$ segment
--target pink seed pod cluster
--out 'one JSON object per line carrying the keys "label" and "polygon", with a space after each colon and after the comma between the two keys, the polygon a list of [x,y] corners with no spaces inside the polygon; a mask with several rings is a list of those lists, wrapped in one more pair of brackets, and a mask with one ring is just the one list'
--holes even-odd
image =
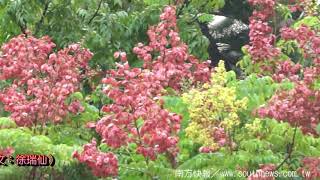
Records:
{"label": "pink seed pod cluster", "polygon": [[302,165],[303,166],[296,171],[300,174],[301,174],[304,179],[309,180],[319,179],[320,177],[320,158],[318,157],[306,157],[301,160]]}
{"label": "pink seed pod cluster", "polygon": [[[279,121],[289,122],[294,127],[298,127],[306,134],[317,136],[319,135],[316,130],[316,126],[320,123],[320,91],[314,87],[314,83],[319,79],[320,69],[319,59],[320,51],[320,37],[316,31],[307,26],[303,25],[296,29],[285,27],[281,28],[281,37],[284,41],[295,40],[303,51],[305,58],[310,58],[313,62],[313,66],[304,68],[299,64],[295,64],[289,59],[285,61],[281,61],[276,57],[282,52],[273,46],[274,42],[274,36],[272,33],[272,28],[267,23],[270,17],[274,15],[275,4],[275,0],[249,0],[249,3],[254,6],[255,10],[250,18],[250,45],[248,49],[254,63],[262,63],[263,70],[270,73],[276,82],[281,82],[286,79],[290,80],[296,86],[291,90],[286,90],[278,91],[271,99],[268,104],[258,110],[260,116],[273,118]],[[296,2],[289,2],[290,7],[291,5]]]}
{"label": "pink seed pod cluster", "polygon": [[[305,57],[313,59],[313,65],[309,67],[304,68],[299,64],[294,64],[287,61],[279,63],[276,72],[273,77],[276,81],[280,82],[284,79],[288,79],[293,82],[294,82],[295,86],[292,90],[279,92],[275,95],[272,98],[268,103],[268,105],[259,109],[259,112],[262,117],[269,117],[274,118],[280,121],[284,121],[290,123],[293,127],[298,126],[306,134],[317,136],[319,136],[316,128],[320,121],[320,90],[313,86],[320,77],[320,61],[319,57],[320,53],[319,48],[319,37],[316,32],[305,26],[302,26],[296,30],[288,28],[282,29],[282,37],[286,40],[296,40],[301,48],[303,49],[306,54]],[[297,72],[302,71],[302,76],[300,79]]]}
{"label": "pink seed pod cluster", "polygon": [[254,173],[249,176],[248,176],[247,180],[275,180],[275,178],[271,173],[276,170],[276,165],[272,164],[261,164],[260,167],[260,169],[256,170],[255,173]]}
{"label": "pink seed pod cluster", "polygon": [[0,156],[7,156],[8,157],[12,155],[15,151],[13,147],[8,147],[4,148],[0,148]]}
{"label": "pink seed pod cluster", "polygon": [[[137,152],[152,160],[156,159],[157,154],[168,152],[176,154],[178,150],[176,146],[178,141],[177,133],[179,133],[181,117],[176,114],[169,112],[162,107],[161,95],[165,87],[170,87],[179,90],[183,76],[197,81],[197,80],[208,81],[210,73],[207,63],[201,63],[189,54],[187,46],[180,41],[176,21],[175,8],[168,6],[160,16],[161,22],[156,26],[151,26],[148,32],[150,41],[148,45],[138,44],[133,50],[144,63],[143,68],[130,68],[124,52],[116,52],[114,56],[121,59],[121,63],[117,63],[117,69],[108,71],[107,77],[101,81],[108,86],[103,91],[113,100],[112,104],[104,106],[102,110],[109,114],[102,118],[96,125],[96,130],[102,137],[104,142],[110,146],[116,148],[132,143],[138,144]],[[158,56],[154,57],[156,51]],[[193,72],[191,68],[195,69]]]}
{"label": "pink seed pod cluster", "polygon": [[79,89],[80,81],[84,77],[84,73],[88,68],[88,62],[91,58],[92,54],[89,50],[81,48],[79,44],[73,44],[68,47],[57,52],[52,52],[55,45],[48,36],[38,39],[31,36],[27,37],[21,35],[12,39],[7,43],[2,46],[0,60],[0,80],[13,80],[11,86],[0,91],[0,101],[4,104],[5,110],[11,113],[11,118],[20,126],[30,126],[39,124],[44,125],[48,122],[56,123],[61,122],[68,113],[73,113],[84,110],[78,102],[74,102],[69,105],[64,102],[69,95],[75,92]]}
{"label": "pink seed pod cluster", "polygon": [[98,151],[96,146],[97,144],[95,140],[93,139],[91,143],[84,145],[84,149],[82,153],[80,155],[76,150],[73,154],[73,157],[78,159],[80,161],[79,162],[87,164],[92,170],[93,175],[99,177],[116,176],[118,173],[118,162],[117,158],[114,154],[110,153],[106,153],[100,152]]}
{"label": "pink seed pod cluster", "polygon": [[[179,151],[177,144],[179,140],[178,134],[182,117],[165,109],[161,97],[166,87],[170,87],[179,91],[182,86],[184,77],[194,83],[199,81],[204,82],[208,81],[211,73],[209,69],[209,62],[202,63],[193,56],[189,54],[187,45],[182,42],[179,36],[176,21],[176,11],[175,7],[167,6],[160,16],[160,23],[155,26],[151,26],[148,31],[149,41],[148,46],[140,43],[132,50],[144,63],[142,68],[131,68],[127,60],[126,53],[119,51],[114,53],[114,57],[120,59],[120,62],[116,64],[117,69],[109,70],[106,76],[101,82],[105,85],[104,92],[113,102],[110,104],[103,106],[102,111],[107,114],[95,124],[91,123],[90,127],[95,128],[102,138],[102,142],[115,149],[126,146],[131,143],[137,144],[136,152],[144,156],[146,159],[155,160],[159,154],[170,154],[170,156],[175,157]],[[96,171],[95,166],[88,165]],[[114,173],[104,174],[108,177]]]}
{"label": "pink seed pod cluster", "polygon": [[[249,33],[250,43],[247,47],[250,55],[255,64],[256,63],[268,61],[268,64],[274,64],[273,60],[274,61],[280,53],[280,50],[274,46],[275,41],[276,37],[272,32],[272,27],[268,23],[269,18],[273,15],[275,7],[276,1],[274,0],[251,0],[247,1],[255,8],[252,15],[249,20],[250,21],[249,26],[250,30]],[[262,65],[261,67],[264,71],[271,72],[273,71],[273,67],[271,65],[267,66]]]}

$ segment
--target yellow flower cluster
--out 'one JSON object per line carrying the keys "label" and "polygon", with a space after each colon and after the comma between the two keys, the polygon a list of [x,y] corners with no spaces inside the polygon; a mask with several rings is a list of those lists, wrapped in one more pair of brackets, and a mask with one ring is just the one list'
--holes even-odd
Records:
{"label": "yellow flower cluster", "polygon": [[240,100],[236,100],[236,92],[235,87],[226,87],[226,81],[227,73],[224,66],[224,62],[220,61],[218,66],[215,71],[212,75],[210,83],[204,84],[201,88],[197,89],[193,89],[186,93],[182,97],[183,101],[189,105],[189,109],[190,117],[191,121],[189,125],[186,129],[186,135],[192,139],[196,142],[201,144],[206,147],[217,149],[218,147],[217,143],[214,141],[213,134],[214,130],[218,127],[223,127],[227,131],[229,131],[240,124],[240,120],[237,113],[241,110],[246,108],[247,102],[247,98]]}
{"label": "yellow flower cluster", "polygon": [[262,120],[258,118],[255,118],[253,122],[249,124],[246,124],[245,127],[248,131],[250,134],[255,135],[260,132],[262,132]]}
{"label": "yellow flower cluster", "polygon": [[304,12],[305,11],[307,15],[312,16],[316,16],[320,15],[318,13],[320,9],[317,3],[317,1],[311,0],[305,0],[301,2],[301,4],[304,8]]}

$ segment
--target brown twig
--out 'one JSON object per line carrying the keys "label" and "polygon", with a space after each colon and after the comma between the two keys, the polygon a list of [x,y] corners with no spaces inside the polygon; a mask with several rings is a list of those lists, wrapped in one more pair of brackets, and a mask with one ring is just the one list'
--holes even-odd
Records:
{"label": "brown twig", "polygon": [[28,33],[27,32],[27,24],[25,19],[23,19],[24,24],[22,24],[18,22],[17,23],[20,28],[21,32],[27,37]]}
{"label": "brown twig", "polygon": [[44,21],[44,19],[48,11],[49,5],[51,2],[51,0],[50,0],[46,1],[46,2],[44,6],[44,9],[42,13],[41,17],[38,23],[36,24],[35,35],[37,35],[40,29],[40,28]]}
{"label": "brown twig", "polygon": [[286,164],[287,160],[291,158],[295,142],[296,133],[297,129],[297,126],[295,126],[294,132],[291,143],[289,143],[287,151],[287,154],[285,158],[276,168],[276,170],[280,169],[284,164],[285,162]]}
{"label": "brown twig", "polygon": [[[141,147],[142,145],[142,139],[140,133],[139,128],[137,124],[137,122],[135,119],[134,124],[134,125],[136,129],[138,137],[139,142],[138,142]],[[145,158],[146,165],[148,166],[149,164],[149,159],[147,158]]]}
{"label": "brown twig", "polygon": [[177,19],[182,13],[184,8],[188,7],[190,3],[190,1],[189,0],[185,0],[181,7],[182,8],[179,8],[176,17],[177,15]]}
{"label": "brown twig", "polygon": [[90,19],[88,23],[88,25],[91,24],[92,20],[97,16],[102,4],[103,0],[100,0],[98,7],[95,12],[94,14]]}

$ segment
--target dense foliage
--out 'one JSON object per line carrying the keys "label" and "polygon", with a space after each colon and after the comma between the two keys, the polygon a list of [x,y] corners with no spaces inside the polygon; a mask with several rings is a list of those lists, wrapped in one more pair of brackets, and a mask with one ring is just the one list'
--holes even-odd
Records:
{"label": "dense foliage", "polygon": [[[238,1],[194,0],[163,1],[149,0],[74,1],[70,0],[20,1],[2,0],[0,4],[0,46],[0,155],[15,157],[22,154],[38,154],[53,155],[57,161],[53,167],[34,167],[0,166],[0,179],[193,179],[247,179],[251,180],[300,179],[320,179],[320,10],[319,3],[307,0],[291,1],[259,0]],[[249,43],[241,48],[244,55],[238,64],[242,72],[227,71],[225,61],[220,60],[217,67],[210,67],[210,61],[206,60],[211,54],[212,42],[205,30],[207,24],[215,18],[215,14],[231,16],[249,23]],[[246,10],[253,14],[242,14]],[[238,10],[233,9],[240,2]]]}

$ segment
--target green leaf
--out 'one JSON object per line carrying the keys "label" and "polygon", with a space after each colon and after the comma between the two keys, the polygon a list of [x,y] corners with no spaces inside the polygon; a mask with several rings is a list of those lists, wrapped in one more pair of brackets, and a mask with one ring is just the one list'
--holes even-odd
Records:
{"label": "green leaf", "polygon": [[79,100],[82,101],[83,100],[83,96],[81,92],[76,92],[72,94],[71,97],[73,99]]}
{"label": "green leaf", "polygon": [[314,16],[307,16],[305,17],[301,20],[297,22],[292,26],[295,28],[297,28],[301,26],[302,25],[306,25],[313,28],[319,29],[320,27],[320,22],[319,18],[318,18]]}
{"label": "green leaf", "polygon": [[318,134],[320,134],[320,123],[319,123],[316,128]]}
{"label": "green leaf", "polygon": [[136,120],[137,126],[138,128],[142,127],[142,126],[144,122],[142,118],[140,118]]}
{"label": "green leaf", "polygon": [[198,16],[199,21],[202,23],[206,23],[212,21],[214,17],[213,15],[204,13],[205,14],[200,14],[202,15]]}
{"label": "green leaf", "polygon": [[113,0],[115,6],[116,5],[120,5],[118,6],[122,7],[122,0]]}
{"label": "green leaf", "polygon": [[9,128],[14,128],[16,127],[16,123],[12,120],[9,118],[5,117],[1,117],[0,120],[0,129]]}

